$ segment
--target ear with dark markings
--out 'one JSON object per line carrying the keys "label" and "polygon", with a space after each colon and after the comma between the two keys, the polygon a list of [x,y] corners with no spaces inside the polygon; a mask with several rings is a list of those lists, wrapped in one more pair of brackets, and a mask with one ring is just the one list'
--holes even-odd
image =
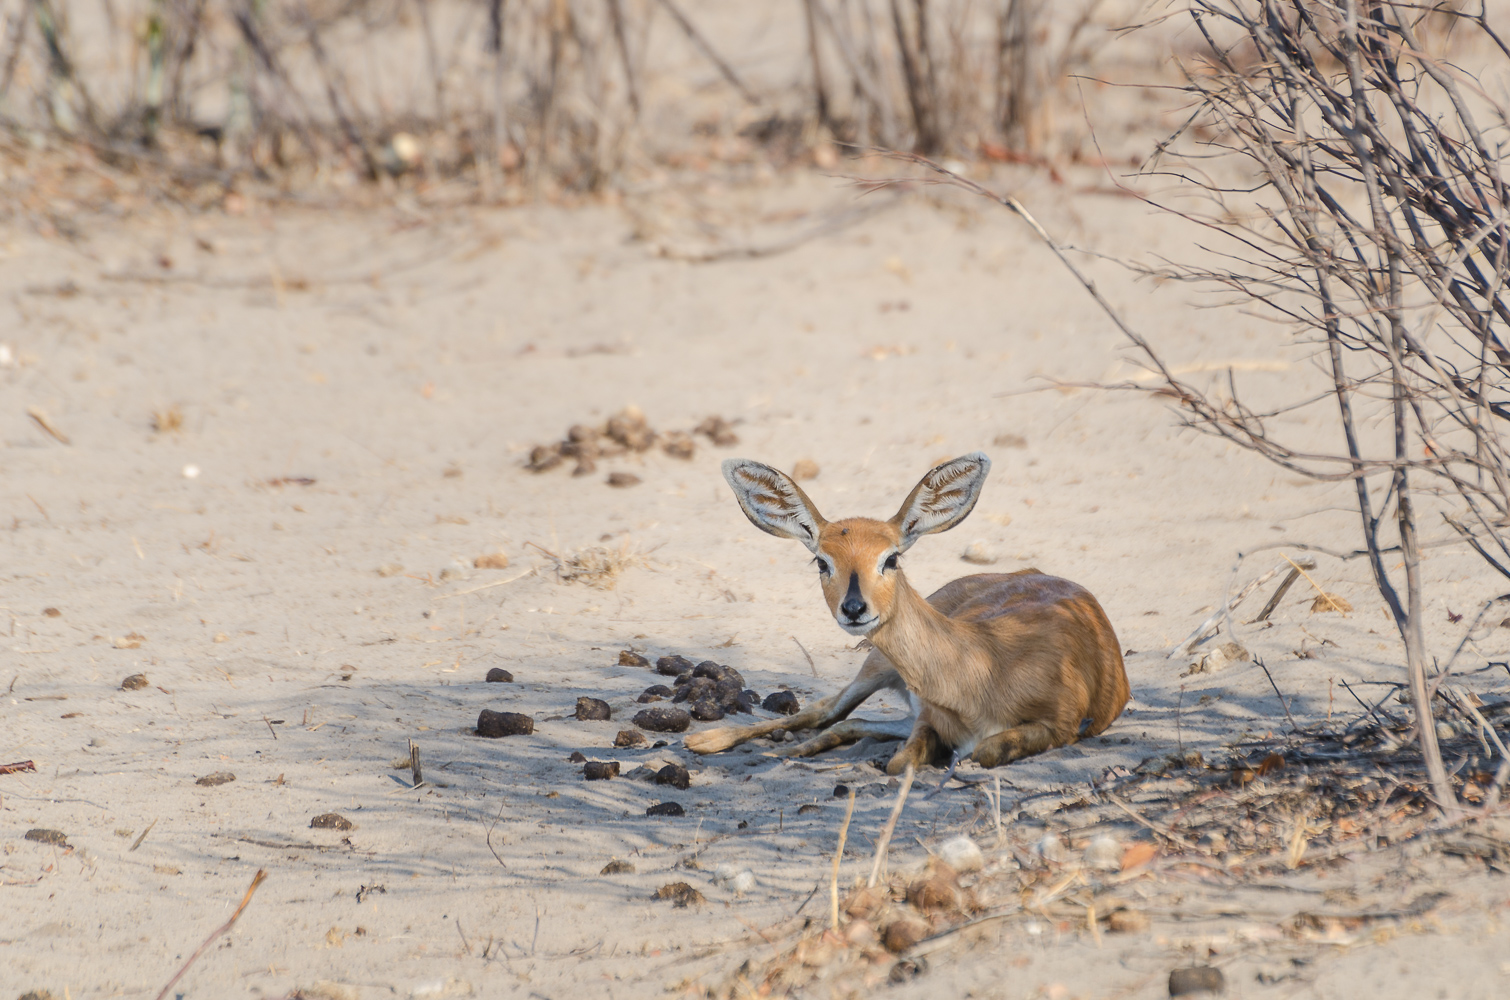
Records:
{"label": "ear with dark markings", "polygon": [[975,452],[940,465],[925,474],[891,521],[902,536],[897,551],[906,551],[921,535],[949,530],[963,520],[975,506],[990,469],[990,460],[984,453]]}
{"label": "ear with dark markings", "polygon": [[826,522],[799,486],[786,475],[775,469],[754,461],[730,458],[722,463],[723,473],[744,512],[754,525],[771,534],[801,541],[810,551],[817,552],[819,530]]}

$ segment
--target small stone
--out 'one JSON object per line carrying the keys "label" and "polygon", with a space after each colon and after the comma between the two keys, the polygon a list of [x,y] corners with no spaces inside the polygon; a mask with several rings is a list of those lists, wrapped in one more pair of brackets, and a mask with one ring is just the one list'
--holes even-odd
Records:
{"label": "small stone", "polygon": [[967,835],[960,835],[944,842],[938,849],[938,856],[958,873],[980,870],[985,865],[981,848]]}
{"label": "small stone", "polygon": [[1047,861],[1060,864],[1067,863],[1071,858],[1071,852],[1059,835],[1051,831],[1046,833],[1035,847],[1036,852]]}
{"label": "small stone", "polygon": [[691,661],[679,655],[661,656],[656,662],[656,672],[664,676],[675,677],[694,668]]}
{"label": "small stone", "polygon": [[665,801],[647,808],[646,816],[666,816],[679,817],[685,815],[685,811],[681,805],[674,801]]}
{"label": "small stone", "polygon": [[145,674],[137,673],[124,678],[120,685],[120,689],[130,691],[143,689],[147,687],[149,683]]}
{"label": "small stone", "polygon": [[644,667],[648,667],[650,664],[647,658],[630,650],[626,649],[619,652],[618,657],[618,664],[623,666]]}
{"label": "small stone", "polygon": [[633,718],[634,724],[642,729],[658,732],[684,732],[690,725],[691,717],[687,711],[672,707],[655,706],[637,713]]}
{"label": "small stone", "polygon": [[678,681],[673,698],[675,703],[688,702],[695,702],[704,698],[712,698],[717,685],[713,679],[703,676],[694,677],[684,684]]}
{"label": "small stone", "polygon": [[793,465],[791,475],[794,480],[801,481],[811,480],[817,478],[820,470],[818,464],[810,459],[800,459]]}
{"label": "small stone", "polygon": [[807,803],[800,806],[797,811],[797,815],[807,815],[820,812],[822,811],[822,806],[816,803]]}
{"label": "small stone", "polygon": [[509,567],[509,558],[505,553],[495,552],[478,556],[472,561],[475,569],[491,569],[500,570]]}
{"label": "small stone", "polygon": [[1219,994],[1225,990],[1225,978],[1221,970],[1207,966],[1174,969],[1169,974],[1168,989],[1171,998],[1201,993]]}
{"label": "small stone", "polygon": [[575,751],[567,757],[567,761],[573,763],[586,763],[587,759],[583,753],[579,751]]}
{"label": "small stone", "polygon": [[47,617],[55,618],[61,616],[61,613],[59,609],[55,607],[47,607],[42,610],[42,614]]}
{"label": "small stone", "polygon": [[982,565],[988,565],[996,563],[999,557],[993,546],[983,540],[975,540],[967,545],[960,558],[967,563]]}
{"label": "small stone", "polygon": [[222,785],[236,780],[235,774],[229,772],[216,772],[196,779],[195,784],[201,786],[212,787]]}
{"label": "small stone", "polygon": [[789,715],[795,715],[800,709],[800,704],[796,695],[789,691],[777,691],[767,696],[761,704],[762,709],[776,714]]}
{"label": "small stone", "polygon": [[850,789],[848,785],[842,784],[837,784],[834,789],[833,794],[833,798],[843,798],[848,796]]}
{"label": "small stone", "polygon": [[509,683],[513,682],[514,678],[512,673],[502,668],[495,667],[488,670],[485,679],[486,682],[497,683]]}
{"label": "small stone", "polygon": [[769,735],[769,739],[776,743],[784,742],[787,738],[789,734],[788,730],[784,729],[775,729]]}
{"label": "small stone", "polygon": [[27,831],[23,839],[56,846],[67,847],[67,836],[61,831],[44,828],[35,828]]}
{"label": "small stone", "polygon": [[404,572],[404,566],[396,563],[387,563],[379,566],[376,571],[379,576],[386,578],[395,576]]}
{"label": "small stone", "polygon": [[602,721],[611,719],[612,712],[607,702],[600,699],[585,696],[577,698],[575,713],[575,718],[579,721]]}
{"label": "small stone", "polygon": [[310,823],[310,828],[321,829],[328,829],[340,831],[349,831],[357,828],[354,823],[340,814],[332,813],[326,813],[314,817]]}
{"label": "small stone", "polygon": [[635,866],[630,862],[618,859],[614,859],[604,866],[599,875],[635,874],[636,870]]}
{"label": "small stone", "polygon": [[702,721],[716,721],[724,718],[726,712],[711,698],[703,698],[694,703],[690,710],[692,718]]}
{"label": "small stone", "polygon": [[498,738],[515,735],[528,735],[534,732],[534,721],[531,716],[519,713],[500,712],[485,709],[480,712],[477,724],[477,734],[490,738]]}
{"label": "small stone", "polygon": [[657,684],[649,687],[639,696],[639,700],[646,702],[672,697],[675,693],[672,689],[664,685]]}
{"label": "small stone", "polygon": [[642,481],[640,477],[632,473],[624,472],[614,472],[609,474],[606,481],[610,487],[621,488],[625,488],[640,484]]}
{"label": "small stone", "polygon": [[608,780],[619,775],[620,771],[620,764],[616,761],[601,762],[597,761],[589,761],[584,766],[584,776],[586,780]]}
{"label": "small stone", "polygon": [[882,939],[886,949],[893,953],[899,953],[906,950],[916,944],[928,935],[929,929],[925,922],[915,916],[902,916],[886,926]]}
{"label": "small stone", "polygon": [[1086,848],[1084,854],[1084,863],[1089,867],[1094,869],[1112,871],[1120,870],[1124,847],[1117,839],[1108,835],[1101,835],[1092,839]]}
{"label": "small stone", "polygon": [[1141,911],[1132,909],[1119,909],[1112,912],[1108,918],[1108,926],[1111,931],[1117,933],[1140,933],[1148,930],[1150,926],[1150,920],[1147,914]]}
{"label": "small stone", "polygon": [[670,785],[678,789],[685,790],[690,786],[690,775],[687,768],[679,764],[667,764],[656,773],[655,783],[659,785]]}
{"label": "small stone", "polygon": [[645,736],[637,730],[620,730],[614,741],[614,746],[624,748],[642,746],[647,742]]}
{"label": "small stone", "polygon": [[655,894],[655,898],[672,901],[675,906],[679,908],[704,903],[705,899],[701,893],[686,882],[678,882],[662,886]]}

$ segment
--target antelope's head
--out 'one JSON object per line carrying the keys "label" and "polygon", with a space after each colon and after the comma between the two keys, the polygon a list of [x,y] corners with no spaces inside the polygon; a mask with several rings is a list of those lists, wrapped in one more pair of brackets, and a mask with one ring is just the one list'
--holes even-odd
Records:
{"label": "antelope's head", "polygon": [[865,517],[827,521],[793,479],[773,468],[750,460],[733,459],[723,462],[723,473],[749,520],[767,533],[801,541],[814,554],[824,595],[837,623],[851,635],[867,635],[890,619],[901,571],[899,558],[920,536],[953,528],[972,511],[991,466],[985,454],[976,452],[940,465],[923,476],[896,514],[886,522]]}

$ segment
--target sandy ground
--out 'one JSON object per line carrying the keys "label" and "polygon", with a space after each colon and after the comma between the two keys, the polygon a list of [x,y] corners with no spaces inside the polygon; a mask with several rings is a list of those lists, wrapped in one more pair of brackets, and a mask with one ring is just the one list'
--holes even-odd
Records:
{"label": "sandy ground", "polygon": [[[641,690],[664,679],[616,661],[622,648],[733,664],[762,696],[785,685],[805,700],[838,690],[863,659],[823,608],[805,553],[748,525],[717,472],[724,456],[820,466],[808,490],[827,515],[888,514],[934,461],[982,448],[994,458],[993,476],[972,519],[908,553],[908,577],[925,592],[974,568],[959,559],[967,542],[984,540],[1006,571],[1029,565],[1079,581],[1101,599],[1126,649],[1134,702],[1105,736],[996,771],[1011,802],[1075,787],[1180,747],[1206,751],[1286,726],[1282,703],[1251,663],[1189,677],[1165,654],[1222,599],[1237,553],[1276,541],[1355,547],[1346,497],[1179,428],[1169,409],[1143,396],[1082,391],[1025,392],[1041,374],[1083,381],[1127,372],[1117,332],[1015,220],[985,204],[915,197],[852,228],[767,259],[693,265],[652,251],[699,240],[697,206],[713,206],[734,241],[775,238],[853,196],[827,177],[793,177],[765,186],[644,197],[625,207],[308,212],[250,204],[247,214],[79,219],[77,242],[0,232],[0,338],[11,354],[0,374],[1,630],[0,763],[31,758],[37,771],[0,776],[0,995],[154,996],[204,937],[231,914],[259,867],[269,875],[236,926],[173,989],[181,997],[645,997],[717,987],[781,951],[761,934],[797,912],[822,919],[845,783],[887,795],[870,745],[799,763],[744,751],[700,760],[679,747],[614,749]],[[1504,878],[1452,859],[1362,852],[1347,862],[1240,892],[1192,879],[1187,910],[1157,911],[1150,932],[1106,939],[1077,926],[1018,921],[931,959],[927,974],[889,989],[895,996],[1163,997],[1168,969],[1198,960],[1222,963],[1236,997],[1496,997],[1510,991]],[[1265,629],[1239,627],[1303,723],[1356,707],[1333,682],[1397,679],[1403,654],[1360,561],[1321,560],[1317,579],[1357,608],[1351,616],[1315,615],[1300,584]],[[1090,263],[1103,288],[1181,364],[1275,359],[1271,335],[1256,319],[1193,310],[1188,290],[1134,283],[1114,265]],[[661,430],[689,430],[713,413],[737,422],[738,446],[605,459],[591,477],[523,469],[529,447],[634,404]],[[1191,252],[1189,235],[1136,203],[1019,176],[1024,196],[1067,240],[1111,254]],[[1386,907],[1436,889],[1452,894],[1430,917],[1338,942],[1295,942],[1274,928],[1329,891]],[[1432,651],[1446,661],[1495,584],[1474,561],[1444,549],[1430,557]],[[910,802],[892,848],[893,868],[917,865],[946,837],[990,823],[982,785]],[[684,793],[629,778],[586,783],[572,752],[633,767],[685,763],[693,783]],[[891,797],[859,796],[840,882],[864,875]],[[597,546],[630,558],[611,590],[560,579],[554,559]],[[530,713],[534,735],[487,741],[472,732],[481,708]],[[1455,664],[1467,671],[1505,657],[1506,641],[1480,631]],[[1249,374],[1256,393],[1312,378],[1298,350],[1284,370]],[[1007,809],[1007,840],[1021,853],[1042,831],[1029,807]],[[606,698],[615,719],[580,723],[570,716],[579,695]],[[713,876],[721,864],[754,871],[757,887],[741,897]],[[650,895],[680,880],[708,901],[682,910]],[[1510,686],[1497,667],[1462,680],[1486,696]],[[393,763],[419,744],[427,785]],[[33,827],[63,831],[69,848],[23,839]],[[310,829],[311,818],[335,811],[355,829]],[[1239,583],[1280,559],[1276,550],[1245,562]],[[682,819],[644,815],[664,798],[685,806]],[[177,407],[183,426],[157,433],[152,416]],[[474,570],[473,558],[500,550],[508,569]],[[643,480],[620,490],[604,482],[616,470]],[[483,683],[492,666],[512,671],[513,684]],[[634,873],[599,874],[616,857]]]}

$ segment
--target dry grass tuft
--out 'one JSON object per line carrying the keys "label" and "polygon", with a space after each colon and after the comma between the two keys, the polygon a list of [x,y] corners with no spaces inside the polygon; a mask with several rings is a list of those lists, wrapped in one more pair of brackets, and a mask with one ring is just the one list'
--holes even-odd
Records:
{"label": "dry grass tuft", "polygon": [[554,556],[558,578],[565,582],[579,583],[599,589],[614,589],[618,577],[629,568],[648,565],[648,558],[626,539],[616,550],[600,546],[584,547],[564,557]]}
{"label": "dry grass tuft", "polygon": [[183,415],[181,410],[176,404],[165,408],[154,410],[151,416],[151,425],[154,432],[160,434],[181,431],[183,424]]}

